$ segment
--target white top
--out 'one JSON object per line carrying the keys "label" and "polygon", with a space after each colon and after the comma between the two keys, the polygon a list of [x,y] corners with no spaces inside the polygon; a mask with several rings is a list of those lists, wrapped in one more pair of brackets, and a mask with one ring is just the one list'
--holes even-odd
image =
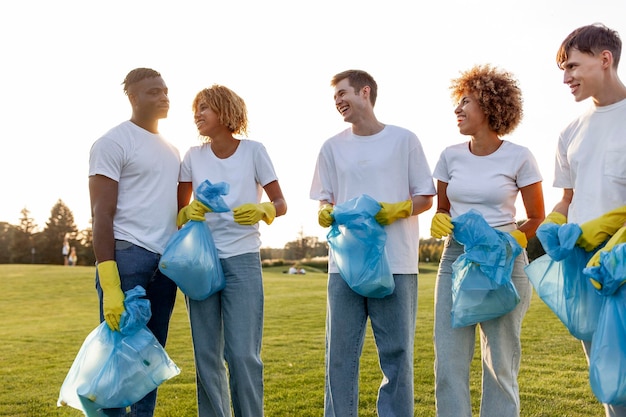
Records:
{"label": "white top", "polygon": [[500,147],[490,155],[480,156],[472,154],[469,148],[469,141],[447,147],[441,154],[433,175],[438,180],[448,184],[447,189],[447,196],[450,202],[450,214],[452,219],[473,209],[479,211],[491,227],[496,227],[514,223],[516,214],[515,203],[520,188],[542,181],[541,174],[535,159],[528,148],[504,140]]}
{"label": "white top", "polygon": [[[380,202],[396,203],[407,200],[416,195],[432,196],[436,193],[429,167],[420,142],[415,134],[406,129],[387,124],[381,132],[370,136],[360,136],[353,134],[351,127],[327,140],[322,146],[316,165],[310,191],[310,198],[319,201],[325,200],[338,205],[353,198],[366,194]],[[417,215],[401,219],[385,227],[387,238],[386,248],[392,274],[417,274],[418,261],[419,225]],[[338,273],[330,249],[329,272]]]}
{"label": "white top", "polygon": [[115,239],[128,241],[153,252],[162,254],[167,241],[176,232],[177,198],[177,188],[180,165],[180,156],[178,150],[160,135],[151,133],[129,121],[126,121],[110,130],[93,144],[90,151],[89,168],[89,176],[102,175],[118,182],[118,198],[113,227]]}
{"label": "white top", "polygon": [[598,107],[594,105],[565,128],[560,135],[556,157],[554,187],[574,189],[574,196],[568,211],[568,221],[579,224],[598,217],[607,212],[626,204],[626,99],[611,105]]}
{"label": "white top", "polygon": [[224,182],[229,185],[229,193],[222,197],[224,201],[231,210],[225,213],[206,213],[206,218],[214,239],[220,258],[226,258],[242,254],[256,252],[260,250],[261,243],[258,225],[241,225],[234,222],[232,209],[246,203],[260,203],[263,193],[263,187],[277,179],[273,165],[265,148],[260,142],[249,140],[241,140],[234,154],[227,158],[221,159],[216,156],[211,149],[210,144],[191,147],[184,156],[179,178],[180,182],[191,182],[194,192],[201,183],[207,179],[213,184]]}

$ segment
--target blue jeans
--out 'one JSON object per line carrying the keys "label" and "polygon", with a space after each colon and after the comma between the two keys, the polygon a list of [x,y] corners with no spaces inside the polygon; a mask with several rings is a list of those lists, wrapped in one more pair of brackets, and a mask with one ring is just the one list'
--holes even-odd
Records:
{"label": "blue jeans", "polygon": [[[262,339],[264,299],[260,253],[243,254],[220,260],[226,279],[226,285],[223,290],[202,301],[186,299],[189,314],[196,369],[198,417],[231,417],[230,399],[235,417],[263,417],[263,364],[260,356]],[[228,377],[226,370],[225,361],[228,367]]]}
{"label": "blue jeans", "polygon": [[529,306],[532,293],[532,287],[523,269],[527,262],[526,252],[521,253],[515,260],[512,278],[521,300],[514,310],[503,316],[474,325],[458,328],[452,328],[451,321],[452,299],[452,264],[463,252],[463,246],[451,238],[447,238],[440,263],[435,288],[435,317],[434,334],[435,356],[435,388],[436,410],[438,417],[472,417],[469,383],[470,366],[473,357],[476,338],[476,330],[480,329],[482,361],[482,393],[480,415],[484,417],[517,417],[520,412],[519,389],[517,381],[521,358],[521,344],[520,340],[522,320]]}
{"label": "blue jeans", "polygon": [[[122,291],[126,292],[140,284],[146,291],[146,298],[150,300],[151,310],[151,317],[147,325],[160,343],[164,348],[166,343],[170,318],[173,310],[176,297],[177,287],[175,283],[160,272],[158,266],[161,255],[147,250],[131,243],[123,241],[116,241],[115,258],[119,271]],[[130,407],[129,417],[152,417],[156,403],[157,390],[155,389]],[[100,311],[100,322],[104,321],[102,299],[103,294],[96,271],[96,288],[99,297]],[[127,416],[125,408],[102,410],[109,417]]]}
{"label": "blue jeans", "polygon": [[362,352],[368,316],[371,323],[383,377],[378,393],[377,410],[379,416],[412,417],[414,413],[414,394],[413,373],[414,341],[417,305],[417,274],[394,275],[395,289],[391,295],[381,299],[364,297],[352,291],[338,273],[330,273],[328,281],[328,297],[326,327],[326,360],[325,401],[324,417],[354,417],[358,415],[359,394],[358,390],[360,357]]}

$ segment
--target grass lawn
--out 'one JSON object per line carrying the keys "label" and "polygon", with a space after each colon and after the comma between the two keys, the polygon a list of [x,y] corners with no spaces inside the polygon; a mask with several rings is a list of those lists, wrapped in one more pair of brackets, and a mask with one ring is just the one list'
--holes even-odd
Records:
{"label": "grass lawn", "polygon": [[[77,409],[56,406],[60,387],[85,337],[98,325],[97,298],[93,283],[95,268],[39,265],[0,265],[0,384],[0,416],[23,417],[83,416]],[[264,270],[266,306],[263,350],[262,354],[265,365],[265,408],[267,417],[321,417],[323,412],[324,354],[324,331],[326,292],[326,274],[313,272],[303,275],[282,274],[282,268]],[[523,417],[601,416],[604,412],[590,390],[586,364],[580,342],[573,337],[535,294],[522,331],[523,355],[519,381]],[[183,297],[179,294],[170,329],[167,351],[182,373],[160,386],[156,417],[196,417],[194,366],[188,321]],[[429,264],[420,266],[418,315],[415,346],[415,416],[434,416],[432,327],[433,323],[433,295],[436,265]],[[360,417],[374,417],[377,388],[381,378],[371,331],[369,330],[361,362],[360,399]],[[478,415],[480,384],[479,346],[472,366],[471,385],[474,414]]]}

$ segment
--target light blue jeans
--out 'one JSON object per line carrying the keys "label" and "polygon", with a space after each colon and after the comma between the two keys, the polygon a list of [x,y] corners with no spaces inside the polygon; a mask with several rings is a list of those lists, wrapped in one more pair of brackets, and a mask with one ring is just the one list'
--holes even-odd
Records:
{"label": "light blue jeans", "polygon": [[[161,345],[165,347],[167,338],[170,320],[175,303],[177,287],[175,283],[160,272],[158,266],[161,255],[150,251],[126,241],[116,241],[115,258],[120,276],[121,287],[124,292],[134,288],[138,285],[142,286],[146,291],[146,298],[150,300],[151,312],[151,317],[147,325]],[[157,394],[156,389],[130,407],[130,412],[126,415],[126,408],[102,410],[108,417],[120,417],[124,416],[137,417],[153,417]],[[100,322],[104,321],[102,302],[102,291],[96,271],[96,288],[100,302]]]}
{"label": "light blue jeans", "polygon": [[435,296],[435,316],[434,333],[435,361],[434,365],[436,410],[438,417],[472,417],[472,412],[469,385],[470,366],[474,353],[476,330],[480,330],[482,365],[482,391],[480,417],[517,417],[520,413],[519,386],[517,381],[521,358],[521,324],[530,302],[532,287],[523,269],[528,262],[525,251],[515,259],[512,280],[520,297],[520,301],[513,311],[501,317],[470,326],[455,328],[451,327],[452,293],[452,264],[463,252],[463,246],[448,236],[443,252],[436,281]]}
{"label": "light blue jeans", "polygon": [[[626,417],[626,406],[613,405],[607,404],[603,404],[605,411],[605,417]],[[586,358],[588,366],[589,362],[591,353],[591,342],[587,341],[582,341],[582,345]]]}
{"label": "light blue jeans", "polygon": [[231,417],[231,404],[235,417],[263,417],[263,365],[260,355],[262,339],[264,299],[260,253],[249,253],[220,260],[226,279],[226,285],[223,290],[202,301],[187,299],[196,368],[198,417]]}
{"label": "light blue jeans", "polygon": [[330,273],[328,281],[328,293],[326,328],[326,360],[325,401],[324,417],[358,417],[359,391],[359,367],[368,317],[371,323],[383,376],[378,392],[377,407],[378,415],[382,417],[413,417],[414,411],[413,357],[417,304],[417,274],[394,275],[395,289],[391,295],[381,299],[364,297],[352,291],[338,273]]}

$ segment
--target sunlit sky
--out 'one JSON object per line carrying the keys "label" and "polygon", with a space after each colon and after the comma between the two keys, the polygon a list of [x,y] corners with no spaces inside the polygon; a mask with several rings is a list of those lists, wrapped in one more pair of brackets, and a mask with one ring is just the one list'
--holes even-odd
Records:
{"label": "sunlit sky", "polygon": [[[130,69],[149,66],[160,71],[170,90],[170,117],[161,121],[160,130],[183,153],[199,142],[190,108],[194,95],[214,83],[226,85],[243,97],[248,106],[250,122],[249,138],[263,142],[271,156],[290,210],[287,215],[277,219],[271,226],[261,225],[263,246],[281,247],[301,233],[325,239],[326,230],[317,225],[317,202],[309,200],[309,189],[316,158],[323,141],[348,126],[334,109],[330,79],[335,73],[352,68],[367,70],[378,81],[379,93],[375,110],[380,122],[403,126],[415,132],[423,144],[432,171],[444,147],[467,139],[458,133],[448,89],[451,79],[475,64],[489,63],[513,72],[519,80],[525,99],[525,114],[521,126],[505,139],[530,147],[542,168],[547,212],[556,204],[562,193],[552,187],[554,152],[560,129],[592,103],[575,103],[555,63],[555,53],[564,37],[577,27],[599,21],[618,31],[626,41],[626,2],[622,0],[476,1],[451,0],[438,2],[348,0],[344,1],[210,1],[112,0],[107,2],[27,0],[0,4],[0,77],[2,81],[0,163],[0,221],[18,224],[22,208],[27,208],[39,227],[43,229],[58,198],[72,210],[78,229],[89,227],[88,155],[91,144],[108,129],[130,117],[130,106],[120,84]],[[420,237],[428,238],[433,209],[420,216]],[[526,218],[522,203],[518,203],[518,220]],[[626,80],[623,63],[619,74]]]}

